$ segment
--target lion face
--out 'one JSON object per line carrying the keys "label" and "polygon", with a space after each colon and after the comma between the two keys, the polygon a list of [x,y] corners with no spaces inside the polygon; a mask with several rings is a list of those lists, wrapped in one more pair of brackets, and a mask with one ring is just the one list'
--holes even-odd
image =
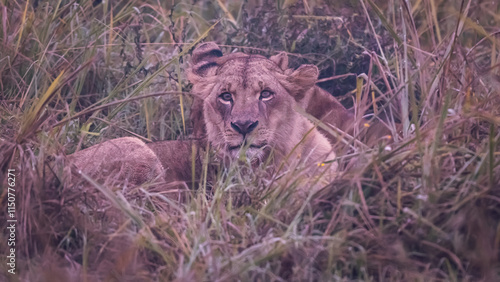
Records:
{"label": "lion face", "polygon": [[274,74],[278,71],[276,66],[264,58],[248,56],[234,59],[221,66],[218,70],[210,93],[204,100],[204,114],[209,140],[211,144],[223,149],[233,157],[237,157],[241,149],[245,150],[247,158],[252,159],[256,158],[261,160],[269,154],[271,149],[277,146],[276,141],[286,137],[286,133],[291,131],[289,125],[294,123],[293,107],[295,102],[292,97],[279,81]]}
{"label": "lion face", "polygon": [[292,150],[293,146],[299,143],[303,136],[300,132],[307,131],[303,122],[296,121],[302,118],[294,109],[296,105],[294,96],[299,94],[314,86],[318,73],[317,67],[310,65],[304,65],[295,71],[286,70],[281,67],[283,57],[277,56],[268,59],[259,55],[248,55],[237,53],[223,56],[215,43],[206,43],[197,47],[193,54],[193,66],[189,74],[189,78],[193,84],[192,92],[203,100],[203,114],[206,127],[208,141],[214,146],[234,159],[244,152],[247,159],[263,161],[273,150],[275,154],[285,155]]}

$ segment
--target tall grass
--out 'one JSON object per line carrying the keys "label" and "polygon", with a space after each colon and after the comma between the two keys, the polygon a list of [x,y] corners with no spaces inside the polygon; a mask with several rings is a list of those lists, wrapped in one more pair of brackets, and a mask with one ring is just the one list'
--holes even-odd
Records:
{"label": "tall grass", "polygon": [[[131,1],[48,1],[0,0],[0,99],[1,228],[6,227],[6,169],[17,169],[17,273],[13,276],[7,272],[5,256],[0,257],[0,277],[6,281],[137,280],[335,280],[392,281],[473,280],[494,281],[500,279],[500,146],[499,45],[500,5],[493,1],[426,0],[402,1],[340,1],[328,4],[318,1],[216,1],[193,1],[171,2],[139,0]],[[285,174],[282,186],[274,188],[257,172],[248,175],[248,167],[231,167],[214,176],[211,182],[204,181],[181,202],[172,200],[167,189],[144,186],[121,189],[111,182],[98,183],[87,177],[87,186],[46,181],[69,170],[66,166],[51,172],[45,163],[63,163],[66,155],[103,141],[123,136],[137,136],[146,140],[189,139],[189,86],[185,76],[190,49],[201,40],[215,40],[228,52],[236,49],[269,55],[281,50],[289,52],[292,66],[312,62],[322,69],[322,85],[362,116],[383,122],[392,130],[392,143],[369,148],[354,142],[338,156],[342,171],[336,180],[299,206],[290,195],[306,181],[292,171]],[[7,232],[0,232],[0,253],[7,253]]]}

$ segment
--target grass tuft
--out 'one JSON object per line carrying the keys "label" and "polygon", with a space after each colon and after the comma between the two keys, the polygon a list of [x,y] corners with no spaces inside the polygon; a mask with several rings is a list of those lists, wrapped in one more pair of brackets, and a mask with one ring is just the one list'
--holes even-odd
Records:
{"label": "grass tuft", "polygon": [[[281,1],[263,4],[259,1],[156,1],[146,0],[86,1],[66,0],[50,1],[0,0],[0,222],[0,230],[7,230],[7,170],[16,169],[16,276],[9,275],[6,256],[0,257],[0,281],[162,281],[171,280],[352,281],[500,281],[500,111],[499,48],[500,4],[495,1],[427,1]],[[284,171],[273,184],[265,176],[265,167],[253,168],[250,164],[234,166],[210,176],[210,153],[206,149],[198,186],[179,183],[160,185],[120,186],[112,176],[102,184],[85,175],[86,181],[71,184],[72,170],[66,165],[67,155],[109,139],[133,135],[145,140],[188,139],[192,130],[188,117],[192,100],[186,75],[191,49],[200,42],[212,40],[220,44],[226,53],[236,50],[268,56],[288,51],[291,68],[306,63],[317,65],[321,72],[318,84],[369,121],[366,129],[376,120],[389,126],[392,141],[371,148],[349,135],[325,127],[328,132],[342,139],[338,147],[339,177],[318,192],[307,194],[307,202],[297,203],[292,195],[309,184],[300,169]],[[0,232],[0,254],[8,253],[7,232]],[[177,201],[178,187],[183,187],[182,201]],[[325,126],[301,111],[319,127]]]}

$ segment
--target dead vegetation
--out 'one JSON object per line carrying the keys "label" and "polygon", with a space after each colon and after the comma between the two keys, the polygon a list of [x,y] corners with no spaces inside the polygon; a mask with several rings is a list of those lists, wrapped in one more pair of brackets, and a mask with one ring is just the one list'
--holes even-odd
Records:
{"label": "dead vegetation", "polygon": [[[7,194],[6,170],[16,169],[17,276],[8,274],[5,255],[0,257],[0,278],[9,281],[93,281],[237,280],[432,281],[495,281],[500,279],[499,249],[500,241],[500,97],[499,92],[500,4],[494,1],[454,1],[432,0],[392,1],[240,1],[48,1],[0,0],[0,101],[1,229],[5,231]],[[113,179],[101,184],[89,178],[75,186],[46,179],[69,173],[69,166],[52,171],[47,169],[47,162],[64,163],[66,155],[109,139],[125,136],[140,136],[145,140],[187,139],[190,133],[189,111],[191,99],[185,73],[190,49],[203,40],[215,40],[229,52],[235,49],[269,55],[282,51],[290,52],[291,64],[314,63],[323,71],[320,84],[361,115],[383,120],[393,132],[393,144],[369,148],[352,142],[338,160],[345,169],[336,181],[313,196],[298,210],[289,209],[296,182],[270,191],[267,181],[245,174],[245,168],[232,167],[218,175],[211,184],[202,180],[181,203],[171,200],[164,188],[114,184]],[[7,254],[7,232],[0,232],[0,253]]]}

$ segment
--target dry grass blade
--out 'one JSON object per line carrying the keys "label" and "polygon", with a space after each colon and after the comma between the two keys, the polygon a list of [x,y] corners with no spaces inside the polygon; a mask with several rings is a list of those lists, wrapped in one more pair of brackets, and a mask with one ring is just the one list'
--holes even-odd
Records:
{"label": "dry grass blade", "polygon": [[[94,1],[60,0],[54,1],[0,0],[0,180],[0,230],[8,230],[9,209],[8,170],[16,170],[16,275],[11,274],[6,256],[0,260],[0,281],[228,281],[500,281],[500,191],[497,187],[500,180],[500,63],[500,1],[441,0],[369,1],[281,1],[265,4],[260,1],[217,0],[158,1],[136,0]],[[73,170],[72,153],[117,137],[132,136],[146,142],[189,139],[194,130],[189,108],[193,100],[187,75],[191,49],[203,41],[216,41],[224,54],[240,52],[265,56],[286,52],[290,71],[304,64],[316,65],[321,74],[316,84],[331,93],[358,119],[362,117],[368,121],[361,133],[347,134],[336,125],[323,124],[310,109],[295,108],[316,127],[337,138],[336,159],[318,165],[338,164],[340,171],[331,183],[323,178],[308,179],[305,168],[269,167],[267,162],[257,166],[241,155],[241,163],[228,164],[214,153],[208,142],[191,142],[185,170],[192,173],[189,181],[160,182],[135,186],[127,182],[122,185],[115,171],[102,171],[103,179]],[[360,137],[378,121],[393,135],[369,147]],[[9,254],[8,233],[0,231],[0,253]],[[321,182],[321,190],[306,190]]]}
{"label": "dry grass blade", "polygon": [[22,141],[27,135],[35,129],[36,129],[35,122],[39,119],[43,109],[49,102],[54,96],[57,92],[56,91],[60,84],[61,79],[65,71],[62,71],[54,80],[49,87],[37,102],[33,104],[27,113],[25,119],[21,125],[19,133],[16,142],[18,143]]}
{"label": "dry grass blade", "polygon": [[[27,13],[29,5],[29,1],[26,1],[25,8],[22,17],[21,28],[20,28],[17,42],[15,50],[16,50],[16,54],[19,49],[20,44],[25,26],[26,22]],[[6,34],[3,35],[6,36]]]}
{"label": "dry grass blade", "polygon": [[104,195],[114,206],[118,208],[131,219],[134,223],[138,225],[139,229],[143,228],[145,225],[142,219],[132,208],[122,194],[116,194],[107,187],[98,183],[92,178],[80,171],[78,172],[81,176]]}

